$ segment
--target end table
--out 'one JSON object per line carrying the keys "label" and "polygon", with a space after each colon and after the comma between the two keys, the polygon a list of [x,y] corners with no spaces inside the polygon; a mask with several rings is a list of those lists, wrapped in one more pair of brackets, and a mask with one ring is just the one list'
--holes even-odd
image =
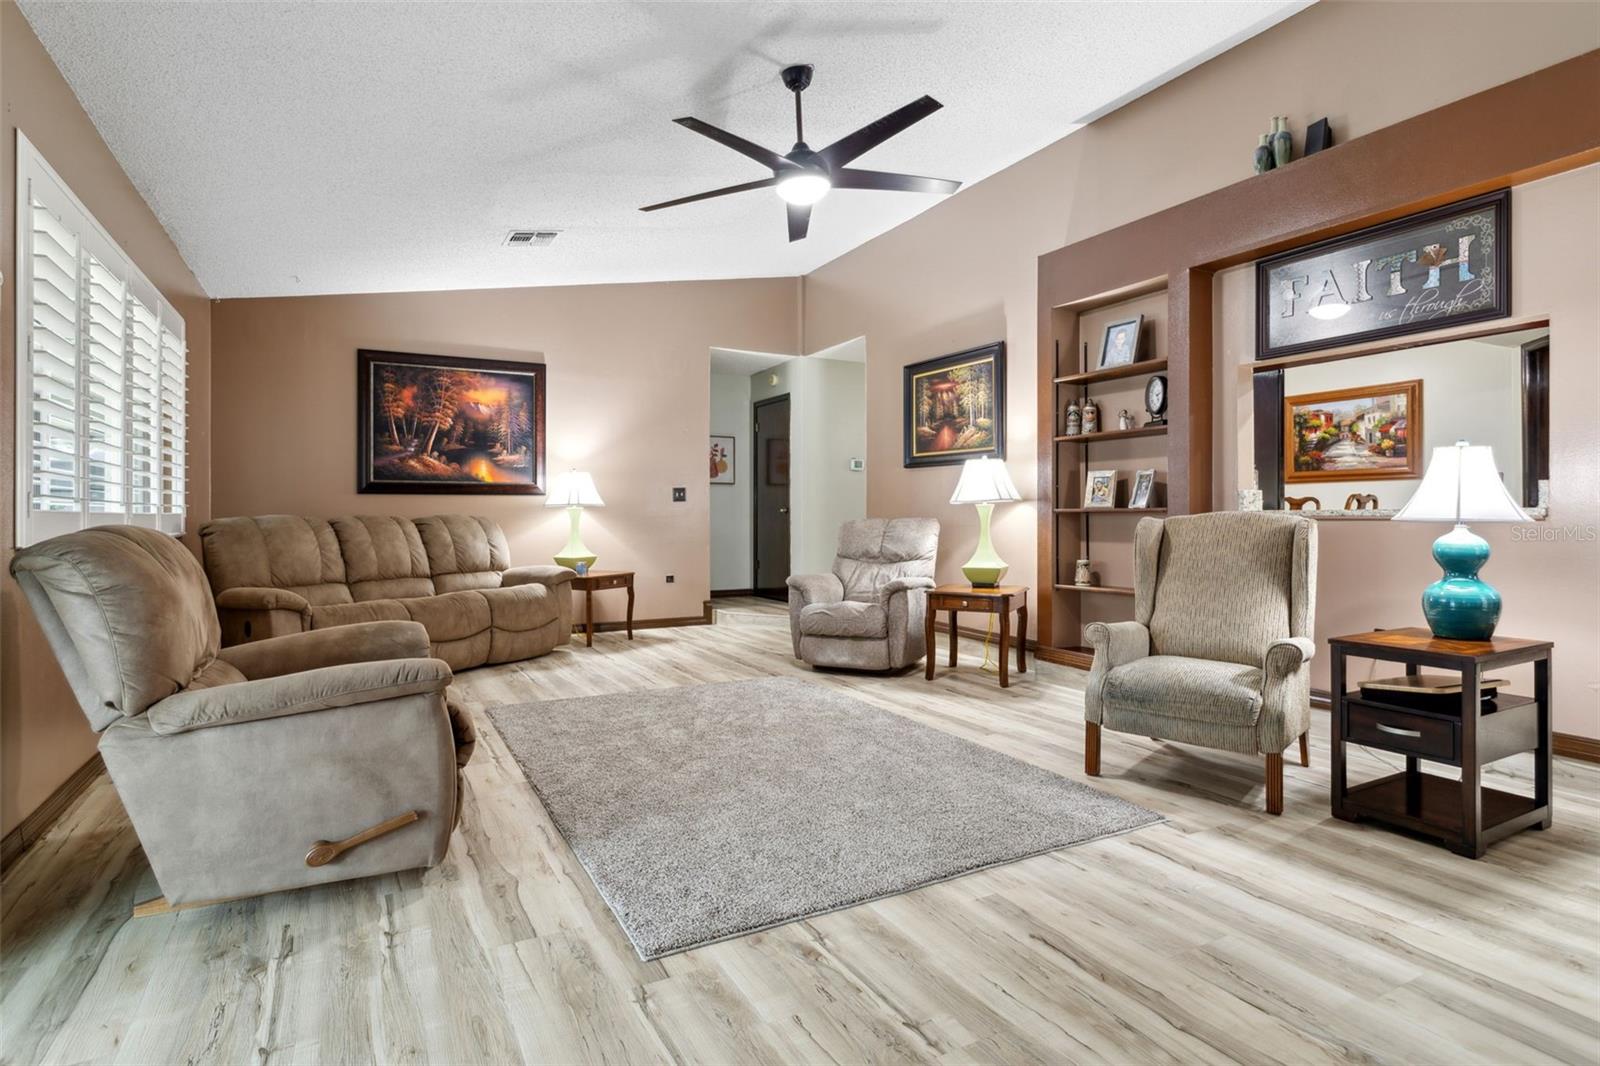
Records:
{"label": "end table", "polygon": [[[1552,642],[1496,636],[1484,642],[1435,638],[1426,628],[1402,628],[1331,638],[1331,691],[1333,695],[1332,810],[1335,817],[1349,821],[1369,819],[1437,839],[1458,854],[1481,858],[1489,845],[1525,828],[1544,829],[1552,825],[1552,737],[1550,679]],[[1423,665],[1460,673],[1461,690],[1456,707],[1425,710],[1389,703],[1346,691],[1345,662],[1347,656],[1403,663],[1408,676],[1416,676]],[[1482,786],[1481,777],[1485,764],[1529,750],[1535,754],[1535,790],[1532,798]],[[1349,788],[1346,779],[1345,743],[1380,749],[1405,756],[1405,771]],[[1480,699],[1484,671],[1531,662],[1535,670],[1532,697],[1500,691],[1490,703]],[[1460,767],[1460,783],[1420,771],[1421,759]]]}
{"label": "end table", "polygon": [[572,590],[584,593],[584,620],[583,624],[587,646],[592,647],[594,631],[592,604],[593,592],[624,587],[627,592],[626,621],[627,639],[633,640],[634,572],[630,571],[590,569],[587,573],[573,577]]}
{"label": "end table", "polygon": [[958,612],[965,611],[999,615],[999,683],[1002,688],[1009,687],[1007,652],[1010,639],[1011,612],[1015,610],[1018,617],[1018,635],[1016,645],[1017,672],[1026,673],[1025,647],[1028,611],[1026,586],[1002,586],[991,588],[979,588],[966,585],[941,585],[928,592],[925,627],[926,679],[932,681],[935,671],[935,626],[937,613],[942,610],[949,611],[949,664],[953,669],[958,663]]}

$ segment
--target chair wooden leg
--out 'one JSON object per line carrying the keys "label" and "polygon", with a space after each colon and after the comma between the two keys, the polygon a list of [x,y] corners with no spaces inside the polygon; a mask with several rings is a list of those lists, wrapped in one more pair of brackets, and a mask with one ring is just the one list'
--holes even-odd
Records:
{"label": "chair wooden leg", "polygon": [[1101,727],[1099,723],[1085,722],[1085,773],[1089,776],[1100,776]]}
{"label": "chair wooden leg", "polygon": [[1283,807],[1283,757],[1281,753],[1265,755],[1266,807],[1267,814],[1281,815]]}
{"label": "chair wooden leg", "polygon": [[1300,763],[1302,767],[1310,767],[1309,754],[1309,747],[1308,743],[1309,731],[1301,734],[1299,741]]}

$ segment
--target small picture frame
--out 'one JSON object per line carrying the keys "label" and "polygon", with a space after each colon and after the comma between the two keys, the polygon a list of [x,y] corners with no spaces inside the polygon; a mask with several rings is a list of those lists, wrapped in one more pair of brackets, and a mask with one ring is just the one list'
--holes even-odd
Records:
{"label": "small picture frame", "polygon": [[1087,471],[1086,477],[1083,506],[1087,508],[1115,508],[1119,472],[1113,469]]}
{"label": "small picture frame", "polygon": [[1151,505],[1156,473],[1155,468],[1136,470],[1128,504],[1129,509],[1148,509]]}
{"label": "small picture frame", "polygon": [[1098,369],[1105,369],[1133,364],[1138,357],[1144,314],[1107,325],[1103,338]]}
{"label": "small picture frame", "polygon": [[711,435],[709,454],[709,484],[735,485],[735,438],[730,435]]}
{"label": "small picture frame", "polygon": [[1333,138],[1329,124],[1328,119],[1324,117],[1311,124],[1307,129],[1304,141],[1304,156],[1310,156],[1333,146]]}

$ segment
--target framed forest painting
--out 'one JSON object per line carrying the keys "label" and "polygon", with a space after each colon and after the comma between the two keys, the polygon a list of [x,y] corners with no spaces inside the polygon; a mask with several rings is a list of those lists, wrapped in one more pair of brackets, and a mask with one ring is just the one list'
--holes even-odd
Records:
{"label": "framed forest painting", "polygon": [[1005,350],[1003,341],[906,366],[904,370],[904,467],[958,464],[970,458],[991,457],[1004,459],[1004,406]]}
{"label": "framed forest painting", "polygon": [[367,350],[358,350],[358,491],[364,493],[501,494],[543,494],[545,490],[545,366],[541,364]]}

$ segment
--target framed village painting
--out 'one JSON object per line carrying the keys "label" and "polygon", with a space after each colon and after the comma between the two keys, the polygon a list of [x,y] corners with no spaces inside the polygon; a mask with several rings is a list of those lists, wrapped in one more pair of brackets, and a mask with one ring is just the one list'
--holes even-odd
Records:
{"label": "framed village painting", "polygon": [[1004,459],[1004,416],[1005,349],[1003,341],[905,366],[903,374],[904,432],[904,467],[915,467],[958,464],[970,458],[989,457]]}
{"label": "framed village painting", "polygon": [[1422,383],[1421,379],[1284,397],[1284,482],[1300,482],[1420,478],[1422,474]]}
{"label": "framed village painting", "polygon": [[365,350],[358,351],[358,493],[507,494],[543,494],[545,490],[545,368],[544,364]]}

